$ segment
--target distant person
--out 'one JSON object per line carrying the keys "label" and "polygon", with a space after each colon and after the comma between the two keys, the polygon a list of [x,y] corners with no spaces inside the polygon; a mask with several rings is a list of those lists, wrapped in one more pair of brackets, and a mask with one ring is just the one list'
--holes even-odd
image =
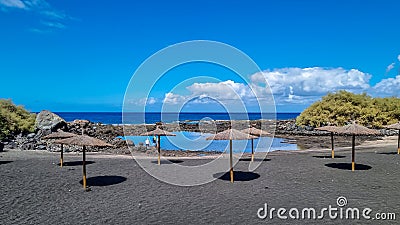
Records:
{"label": "distant person", "polygon": [[147,148],[150,146],[150,142],[148,138],[145,140],[146,149]]}
{"label": "distant person", "polygon": [[153,144],[156,144],[157,138],[156,140],[156,136],[153,136]]}

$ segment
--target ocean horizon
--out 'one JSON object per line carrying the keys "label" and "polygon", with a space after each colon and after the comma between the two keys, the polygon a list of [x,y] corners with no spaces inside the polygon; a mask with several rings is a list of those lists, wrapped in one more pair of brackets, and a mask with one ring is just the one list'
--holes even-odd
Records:
{"label": "ocean horizon", "polygon": [[182,112],[178,113],[168,112],[148,112],[144,113],[140,112],[131,112],[127,113],[117,112],[53,112],[69,122],[77,119],[88,120],[95,123],[112,124],[141,124],[144,122],[147,124],[153,124],[161,121],[166,123],[181,122],[187,121],[190,122],[194,122],[202,120],[247,120],[270,119],[282,120],[295,119],[300,113],[250,113],[227,113],[217,112],[213,113],[207,112]]}

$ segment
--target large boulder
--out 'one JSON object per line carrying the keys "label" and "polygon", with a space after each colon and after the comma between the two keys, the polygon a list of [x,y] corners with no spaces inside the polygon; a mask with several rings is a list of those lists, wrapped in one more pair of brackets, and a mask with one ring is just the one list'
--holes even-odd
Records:
{"label": "large boulder", "polygon": [[59,116],[49,111],[45,110],[43,110],[37,115],[35,124],[37,128],[43,132],[43,134],[47,134],[59,130],[57,129],[67,130],[67,124],[65,120]]}
{"label": "large boulder", "polygon": [[90,123],[90,121],[86,120],[75,119],[71,124],[71,126],[80,127],[86,128]]}

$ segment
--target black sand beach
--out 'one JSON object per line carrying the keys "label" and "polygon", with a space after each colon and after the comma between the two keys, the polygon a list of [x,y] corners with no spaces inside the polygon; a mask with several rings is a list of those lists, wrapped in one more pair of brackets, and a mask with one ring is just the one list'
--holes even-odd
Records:
{"label": "black sand beach", "polygon": [[[318,210],[330,205],[337,207],[336,199],[340,196],[346,197],[348,202],[347,207],[372,208],[372,218],[376,212],[392,212],[400,217],[400,193],[399,189],[400,159],[394,146],[381,147],[367,148],[357,150],[356,159],[358,170],[352,172],[350,168],[351,152],[347,150],[337,151],[337,158],[331,160],[329,151],[319,152],[276,152],[271,154],[254,173],[247,172],[248,160],[241,160],[235,167],[237,181],[233,184],[223,177],[205,185],[190,187],[180,187],[164,183],[150,176],[129,156],[111,156],[95,154],[87,154],[88,185],[92,187],[90,192],[83,191],[81,183],[81,156],[74,153],[64,154],[67,165],[62,168],[58,166],[59,154],[45,151],[28,151],[10,150],[0,153],[0,224],[262,224],[266,223],[279,224],[291,223],[296,224],[341,224],[345,223],[372,224],[395,224],[397,221],[359,220],[332,220],[327,216],[321,220],[297,220],[291,219],[283,220],[276,218],[263,220],[257,217],[257,211],[267,203],[269,207],[299,208],[312,207]],[[182,164],[194,164],[203,159],[182,159]],[[216,171],[209,176],[218,176],[224,171]]]}

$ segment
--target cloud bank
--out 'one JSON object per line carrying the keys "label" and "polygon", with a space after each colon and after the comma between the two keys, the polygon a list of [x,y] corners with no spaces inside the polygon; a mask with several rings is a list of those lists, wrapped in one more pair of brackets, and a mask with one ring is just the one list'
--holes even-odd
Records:
{"label": "cloud bank", "polygon": [[251,75],[248,84],[236,82],[231,80],[215,82],[194,83],[186,88],[190,93],[185,95],[169,92],[162,99],[153,98],[146,100],[147,104],[154,104],[161,103],[169,105],[176,105],[190,101],[197,104],[211,104],[217,100],[224,104],[233,104],[238,103],[238,100],[242,100],[242,104],[248,105],[262,99],[270,99],[271,95],[266,88],[267,84],[270,86],[276,105],[308,105],[330,92],[335,92],[339,90],[346,90],[355,93],[359,93],[366,92],[376,97],[395,96],[400,96],[400,75],[394,78],[383,79],[374,86],[370,86],[371,75],[356,69],[332,68],[312,67],[308,68],[285,68],[272,70],[268,70]]}
{"label": "cloud bank", "polygon": [[383,97],[393,96],[398,97],[400,96],[400,75],[398,75],[394,78],[389,78],[381,80],[381,81],[374,86],[371,92],[373,95]]}
{"label": "cloud bank", "polygon": [[311,101],[314,101],[329,92],[333,92],[339,90],[346,90],[357,93],[361,92],[369,88],[369,82],[371,75],[355,69],[347,70],[340,68],[329,68],[313,67],[311,68],[289,68],[277,69],[270,71],[264,71],[250,76],[253,85],[258,85],[268,83],[277,102],[277,104],[290,102],[298,104],[305,104]]}

